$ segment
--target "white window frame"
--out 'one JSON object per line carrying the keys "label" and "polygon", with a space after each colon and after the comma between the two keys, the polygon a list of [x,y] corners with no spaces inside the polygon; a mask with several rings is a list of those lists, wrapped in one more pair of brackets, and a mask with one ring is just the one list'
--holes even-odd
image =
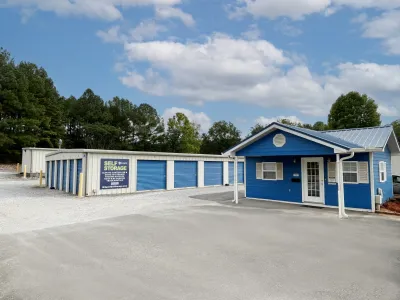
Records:
{"label": "white window frame", "polygon": [[[256,165],[256,170],[257,174],[256,175],[256,179],[260,180],[271,181],[277,181],[284,180],[283,169],[283,163],[279,162],[258,162]],[[264,178],[264,172],[275,173],[275,178]],[[268,169],[267,165],[268,166],[270,167]]]}
{"label": "white window frame", "polygon": [[328,183],[337,183],[336,172],[336,167],[337,163],[335,162],[328,162]]}
{"label": "white window frame", "polygon": [[[359,183],[359,179],[358,171],[359,173],[358,162],[356,161],[346,161],[342,162],[343,166],[342,165],[343,169],[342,171],[343,175],[343,183],[346,184],[357,184]],[[344,175],[345,173],[350,174],[356,174],[356,182],[351,182],[345,181],[345,177]],[[352,164],[356,165],[356,171],[344,171],[344,165],[346,164]]]}
{"label": "white window frame", "polygon": [[[387,163],[383,161],[380,161],[379,164],[379,181],[382,183],[387,182]],[[383,178],[382,180],[382,176],[383,174]]]}
{"label": "white window frame", "polygon": [[[275,162],[262,162],[262,180],[272,181],[276,181],[278,177],[277,163]],[[264,172],[268,172],[270,173],[274,172],[275,173],[275,177],[274,179],[266,178],[264,176]],[[264,169],[264,164],[267,164],[274,167],[274,170],[270,170]]]}

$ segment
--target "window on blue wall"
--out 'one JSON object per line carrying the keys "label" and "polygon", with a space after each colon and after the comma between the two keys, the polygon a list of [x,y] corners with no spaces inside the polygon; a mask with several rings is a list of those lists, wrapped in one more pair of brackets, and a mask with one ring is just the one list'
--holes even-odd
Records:
{"label": "window on blue wall", "polygon": [[358,183],[358,162],[343,162],[343,179],[344,183]]}
{"label": "window on blue wall", "polygon": [[386,182],[387,180],[387,167],[386,162],[380,161],[379,164],[379,170],[380,178],[380,182]]}
{"label": "window on blue wall", "polygon": [[256,179],[269,180],[283,180],[283,163],[269,162],[264,162],[262,163],[256,163]]}

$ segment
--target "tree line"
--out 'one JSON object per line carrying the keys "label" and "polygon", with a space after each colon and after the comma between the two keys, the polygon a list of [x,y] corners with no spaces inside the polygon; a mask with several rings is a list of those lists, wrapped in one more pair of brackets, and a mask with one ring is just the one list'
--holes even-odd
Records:
{"label": "tree line", "polygon": [[[233,123],[221,120],[213,123],[208,132],[201,134],[199,125],[189,120],[185,114],[177,113],[165,122],[154,107],[145,103],[136,105],[127,99],[116,97],[106,102],[89,88],[78,98],[72,97],[66,98],[60,95],[52,80],[44,69],[30,62],[15,63],[9,52],[0,47],[0,162],[15,162],[20,160],[22,147],[35,147],[56,148],[61,138],[64,148],[110,149],[136,151],[151,151],[185,153],[219,154],[241,141],[241,133]],[[352,128],[381,125],[381,120],[374,100],[355,91],[342,96],[332,105],[327,124],[320,122],[313,124],[297,124],[284,119],[279,121],[286,124],[317,130]],[[260,132],[265,126],[257,123],[250,131],[249,136]],[[400,120],[393,123],[397,134],[400,135]]]}

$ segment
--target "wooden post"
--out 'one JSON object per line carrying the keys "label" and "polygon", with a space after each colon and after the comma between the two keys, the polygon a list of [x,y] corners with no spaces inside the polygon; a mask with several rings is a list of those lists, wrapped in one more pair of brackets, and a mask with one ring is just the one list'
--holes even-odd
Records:
{"label": "wooden post", "polygon": [[44,171],[40,170],[40,175],[39,179],[40,183],[39,184],[41,188],[43,181],[43,172]]}
{"label": "wooden post", "polygon": [[24,179],[28,178],[26,177],[27,173],[27,165],[24,165],[24,171],[23,175],[24,173],[23,177]]}
{"label": "wooden post", "polygon": [[83,197],[83,173],[80,173],[79,176],[79,184],[78,193],[78,197],[81,198]]}
{"label": "wooden post", "polygon": [[21,173],[20,172],[20,165],[21,164],[17,163],[17,174]]}

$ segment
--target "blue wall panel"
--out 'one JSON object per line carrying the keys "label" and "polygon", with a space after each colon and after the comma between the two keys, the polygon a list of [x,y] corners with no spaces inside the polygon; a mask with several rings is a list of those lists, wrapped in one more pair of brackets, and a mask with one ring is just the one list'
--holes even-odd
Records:
{"label": "blue wall panel", "polygon": [[204,162],[204,185],[206,186],[219,185],[223,185],[223,162],[206,162],[208,161]]}
{"label": "blue wall panel", "polygon": [[81,171],[82,173],[82,159],[78,159],[77,162],[77,166],[76,183],[76,192],[74,193],[78,194],[79,190],[80,176]]}
{"label": "blue wall panel", "polygon": [[61,168],[61,164],[59,159],[57,162],[57,169],[56,184],[56,189],[59,189],[60,187],[60,182]]}
{"label": "blue wall panel", "polygon": [[[388,201],[388,200],[394,196],[393,193],[392,167],[391,156],[391,154],[388,148],[387,146],[384,152],[377,152],[373,154],[374,158],[373,160],[374,162],[374,167],[375,189],[375,194],[377,194],[377,188],[381,188],[383,192],[383,200],[382,198],[383,203]],[[386,162],[387,174],[387,181],[385,182],[380,182],[379,165],[380,160]]]}
{"label": "blue wall panel", "polygon": [[[371,190],[370,184],[348,184],[344,183],[344,188],[345,206],[348,207],[362,209],[371,209]],[[330,156],[325,158],[325,204],[332,206],[338,206],[337,184],[329,184],[327,179],[328,173],[327,159],[329,158],[332,162],[336,161],[336,156]],[[354,158],[346,161],[365,161],[369,162],[369,153],[357,153]]]}
{"label": "blue wall panel", "polygon": [[166,189],[166,161],[138,160],[137,165],[137,191],[153,190],[157,190]]}
{"label": "blue wall panel", "polygon": [[63,167],[62,184],[62,190],[65,191],[66,191],[67,177],[67,160],[63,160]]}
{"label": "blue wall panel", "polygon": [[51,170],[52,168],[51,173],[51,186],[49,187],[53,188],[55,187],[54,184],[55,166],[55,161],[52,161],[51,164],[52,167]]}
{"label": "blue wall panel", "polygon": [[[238,183],[244,183],[244,163],[242,162],[238,162]],[[229,184],[234,184],[234,164],[233,162],[229,162]]]}
{"label": "blue wall panel", "polygon": [[197,187],[197,161],[175,161],[174,164],[174,187],[177,188],[193,187]]}
{"label": "blue wall panel", "polygon": [[[299,156],[283,156],[279,157],[246,157],[246,196],[249,198],[257,198],[302,203],[302,182],[291,182],[292,178],[301,178],[301,157]],[[370,184],[344,184],[345,203],[346,207],[366,209],[371,209],[371,203]],[[256,179],[256,162],[283,162],[283,180],[271,181]],[[336,206],[338,205],[337,183],[329,184],[327,179],[328,175],[328,158],[331,161],[336,161],[336,157],[334,155],[330,156],[324,156],[324,171],[325,193],[325,205]],[[368,153],[359,153],[351,161],[369,161]],[[293,174],[299,174],[300,177],[294,177]]]}
{"label": "blue wall panel", "polygon": [[74,160],[70,160],[69,171],[69,187],[68,192],[73,193],[74,193],[73,191],[73,187],[74,171]]}
{"label": "blue wall panel", "polygon": [[50,163],[48,160],[46,163],[46,186],[49,187],[50,181],[50,176],[51,178],[50,171]]}
{"label": "blue wall panel", "polygon": [[[254,156],[273,155],[277,155],[281,156],[286,155],[307,155],[311,156],[316,155],[328,155],[334,153],[333,149],[305,139],[289,133],[284,132],[280,130],[276,130],[268,135],[253,143],[243,149],[238,151],[237,154],[239,156]],[[283,134],[286,138],[286,144],[282,147],[276,147],[273,143],[273,139],[276,134]]]}

